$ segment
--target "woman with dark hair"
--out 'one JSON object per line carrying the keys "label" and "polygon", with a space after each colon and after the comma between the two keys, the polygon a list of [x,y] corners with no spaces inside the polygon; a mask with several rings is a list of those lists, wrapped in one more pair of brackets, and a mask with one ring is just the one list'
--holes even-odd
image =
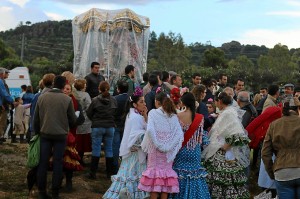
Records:
{"label": "woman with dark hair", "polygon": [[204,150],[202,156],[205,160],[205,166],[209,173],[207,178],[211,193],[211,197],[220,199],[225,198],[249,198],[250,196],[246,186],[247,178],[245,174],[244,169],[248,167],[250,163],[250,156],[249,158],[250,151],[248,145],[250,141],[238,117],[237,111],[234,107],[230,106],[232,99],[226,92],[216,93],[215,104],[221,111],[210,131],[210,143]]}
{"label": "woman with dark hair", "polygon": [[106,167],[106,171],[107,177],[110,177],[112,173],[113,156],[113,152],[112,147],[115,128],[115,119],[114,117],[117,106],[117,103],[115,98],[111,96],[109,92],[110,88],[108,82],[102,81],[99,86],[100,93],[97,97],[93,98],[91,103],[89,107],[86,112],[87,115],[92,122],[92,130],[91,134],[92,142],[92,159],[91,164],[90,171],[87,177],[91,179],[96,179],[96,172],[98,168],[99,158],[100,160],[101,146],[102,140],[104,140],[105,147]]}
{"label": "woman with dark hair", "polygon": [[194,95],[190,93],[185,93],[181,98],[182,106],[185,107],[183,112],[178,113],[178,115],[182,128],[184,132],[184,141],[181,148],[174,161],[173,168],[179,176],[179,186],[180,188],[179,193],[171,195],[171,198],[181,199],[185,198],[189,198],[210,199],[210,196],[207,184],[205,178],[207,174],[204,167],[201,165],[201,145],[208,145],[208,137],[203,134],[203,124],[204,120],[203,115],[196,113],[195,115],[196,108]]}
{"label": "woman with dark hair", "polygon": [[103,197],[104,199],[125,198],[130,198],[135,199],[144,198],[148,196],[146,192],[138,190],[138,184],[143,171],[146,169],[146,154],[142,151],[140,146],[146,129],[147,121],[147,109],[145,101],[143,95],[143,91],[137,86],[133,95],[129,97],[126,105],[125,118],[126,118],[124,131],[119,154],[122,158],[122,161],[118,173],[112,177],[112,183],[110,187],[106,192]]}
{"label": "woman with dark hair", "polygon": [[[262,159],[266,170],[271,179],[275,180],[276,187],[278,195],[280,199],[291,198],[300,199],[300,132],[300,120],[299,116],[300,110],[300,104],[299,99],[295,98],[294,99],[295,106],[290,106],[290,102],[284,103],[283,110],[283,117],[274,121],[270,125],[264,140],[262,151]],[[272,157],[274,152],[276,157],[274,163]]]}
{"label": "woman with dark hair", "polygon": [[155,96],[155,105],[157,109],[153,109],[149,112],[148,117],[147,131],[144,139],[142,143],[142,148],[148,155],[148,159],[147,170],[143,172],[138,188],[143,191],[150,192],[150,199],[156,199],[159,193],[161,193],[160,199],[165,199],[168,197],[168,193],[179,193],[179,187],[178,176],[172,168],[172,165],[177,153],[181,147],[183,139],[183,133],[176,113],[176,109],[173,103],[166,93],[162,92],[158,92]]}
{"label": "woman with dark hair", "polygon": [[208,109],[206,105],[203,101],[204,97],[205,99],[207,89],[206,88],[204,85],[196,85],[191,92],[194,95],[196,102],[197,100],[198,106],[196,109],[196,113],[202,114],[204,117],[204,129],[206,130],[211,127],[214,122],[214,119],[209,117]]}

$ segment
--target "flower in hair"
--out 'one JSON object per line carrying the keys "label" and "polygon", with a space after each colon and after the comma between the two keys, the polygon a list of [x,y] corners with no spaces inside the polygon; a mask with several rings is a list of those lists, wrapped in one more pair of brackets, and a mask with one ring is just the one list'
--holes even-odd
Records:
{"label": "flower in hair", "polygon": [[156,92],[156,94],[162,92],[162,88],[161,87],[157,87]]}
{"label": "flower in hair", "polygon": [[189,89],[187,87],[183,87],[185,88],[182,88],[180,92],[181,96],[185,93],[189,92]]}
{"label": "flower in hair", "polygon": [[136,87],[135,92],[134,90],[133,96],[134,96],[138,97],[143,96],[143,91],[140,87]]}
{"label": "flower in hair", "polygon": [[176,87],[172,89],[170,93],[170,97],[174,103],[175,103],[179,102],[180,98],[181,97],[179,88]]}
{"label": "flower in hair", "polygon": [[211,102],[213,102],[213,100],[214,99],[210,98],[206,101]]}

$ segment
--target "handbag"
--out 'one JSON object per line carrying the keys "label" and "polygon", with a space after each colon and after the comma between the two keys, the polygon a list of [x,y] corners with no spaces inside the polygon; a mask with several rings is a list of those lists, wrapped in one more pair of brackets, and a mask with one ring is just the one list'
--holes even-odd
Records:
{"label": "handbag", "polygon": [[34,136],[33,136],[30,141],[27,155],[28,156],[27,161],[27,167],[32,168],[38,166],[40,158],[40,135],[38,134]]}

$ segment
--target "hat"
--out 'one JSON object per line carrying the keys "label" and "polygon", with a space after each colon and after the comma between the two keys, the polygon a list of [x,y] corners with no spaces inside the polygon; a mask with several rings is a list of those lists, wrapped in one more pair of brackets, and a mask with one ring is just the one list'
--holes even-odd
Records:
{"label": "hat", "polygon": [[289,87],[295,88],[294,87],[294,85],[290,83],[287,84],[286,85],[285,83],[284,88]]}

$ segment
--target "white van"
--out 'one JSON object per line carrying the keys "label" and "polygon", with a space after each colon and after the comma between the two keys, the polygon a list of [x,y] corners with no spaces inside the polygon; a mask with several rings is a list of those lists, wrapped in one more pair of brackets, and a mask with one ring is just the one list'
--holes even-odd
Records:
{"label": "white van", "polygon": [[17,67],[11,70],[10,71],[9,76],[5,81],[9,88],[11,96],[14,98],[17,97],[19,97],[22,91],[21,90],[21,85],[31,85],[31,82],[28,68],[26,67]]}

